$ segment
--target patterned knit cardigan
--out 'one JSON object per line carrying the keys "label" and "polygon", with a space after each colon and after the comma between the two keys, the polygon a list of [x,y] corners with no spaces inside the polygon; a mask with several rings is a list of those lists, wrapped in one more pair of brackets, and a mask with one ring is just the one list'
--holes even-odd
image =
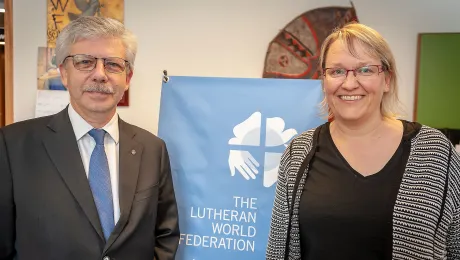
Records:
{"label": "patterned knit cardigan", "polygon": [[[420,130],[410,141],[410,153],[394,207],[393,216],[393,242],[392,255],[394,260],[420,260],[437,259],[460,260],[460,158],[448,139],[440,131],[423,125]],[[294,138],[282,156],[280,165],[272,216],[266,256],[266,260],[280,260],[284,259],[301,260],[299,225],[298,215],[301,196],[308,172],[308,163],[316,148],[316,141],[319,131],[319,127],[305,132]],[[302,174],[298,174],[302,164],[305,169]],[[293,191],[296,190],[296,195],[293,199]]]}

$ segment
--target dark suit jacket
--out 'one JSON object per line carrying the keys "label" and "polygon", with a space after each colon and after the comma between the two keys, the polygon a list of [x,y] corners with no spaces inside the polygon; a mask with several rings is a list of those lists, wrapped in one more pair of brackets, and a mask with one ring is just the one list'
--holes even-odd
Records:
{"label": "dark suit jacket", "polygon": [[119,120],[119,190],[120,218],[107,242],[105,244],[98,215],[70,120],[66,109],[55,115],[21,122],[0,129],[0,259],[37,260],[91,260],[102,259],[106,256],[116,260],[173,260],[179,242],[178,216],[167,150],[163,141],[147,131]]}

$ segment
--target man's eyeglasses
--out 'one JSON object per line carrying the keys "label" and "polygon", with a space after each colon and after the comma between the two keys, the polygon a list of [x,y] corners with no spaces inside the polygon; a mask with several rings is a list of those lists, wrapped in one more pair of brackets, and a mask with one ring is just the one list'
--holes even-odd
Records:
{"label": "man's eyeglasses", "polygon": [[78,70],[83,71],[92,71],[96,67],[97,61],[99,59],[103,60],[104,67],[106,71],[112,73],[119,74],[125,71],[128,66],[129,68],[129,62],[121,58],[115,57],[102,58],[97,58],[93,56],[84,54],[78,54],[74,55],[70,55],[65,58],[64,61],[68,58],[72,58],[74,67]]}
{"label": "man's eyeglasses", "polygon": [[353,72],[354,76],[358,79],[361,79],[372,78],[387,70],[385,66],[379,65],[367,65],[365,66],[348,70],[344,68],[325,68],[323,71],[323,76],[332,78],[336,79],[340,79],[344,80],[347,76],[350,71]]}

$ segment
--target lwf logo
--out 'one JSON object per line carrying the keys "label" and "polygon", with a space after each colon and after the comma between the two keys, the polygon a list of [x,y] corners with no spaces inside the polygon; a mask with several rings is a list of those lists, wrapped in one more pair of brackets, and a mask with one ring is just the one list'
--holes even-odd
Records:
{"label": "lwf logo", "polygon": [[[288,143],[298,132],[293,128],[284,130],[285,126],[284,120],[279,117],[266,118],[265,122],[262,122],[262,114],[259,112],[255,112],[245,120],[234,127],[233,132],[235,137],[230,139],[228,144],[238,146],[238,149],[231,149],[228,160],[231,176],[235,176],[235,172],[239,172],[246,180],[255,179],[259,174],[258,168],[260,164],[249,151],[251,147],[262,147],[266,150],[271,147],[277,147],[281,146],[286,147]],[[263,173],[263,183],[264,187],[270,187],[276,182],[278,173],[279,164],[282,152],[270,152],[266,151],[264,154],[264,160],[262,169]],[[263,141],[262,135],[265,137]]]}

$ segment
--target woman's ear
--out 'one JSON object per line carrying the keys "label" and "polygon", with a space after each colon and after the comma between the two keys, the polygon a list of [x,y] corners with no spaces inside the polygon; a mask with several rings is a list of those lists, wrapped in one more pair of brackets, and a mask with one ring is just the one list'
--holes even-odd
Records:
{"label": "woman's ear", "polygon": [[389,73],[385,73],[385,85],[384,92],[389,92],[391,87],[390,85],[391,81],[392,74],[390,73],[392,72],[387,72]]}

